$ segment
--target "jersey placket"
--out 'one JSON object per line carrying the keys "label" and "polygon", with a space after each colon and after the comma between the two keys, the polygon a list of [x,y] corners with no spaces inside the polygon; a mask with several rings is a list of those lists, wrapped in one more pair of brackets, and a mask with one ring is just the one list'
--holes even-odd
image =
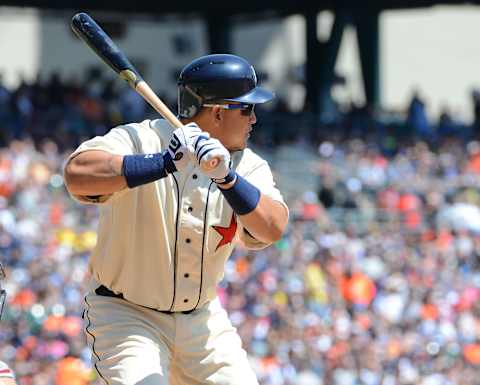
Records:
{"label": "jersey placket", "polygon": [[192,173],[186,172],[183,177],[179,182],[181,191],[179,209],[180,211],[178,229],[178,239],[176,253],[177,265],[176,263],[175,302],[172,311],[187,311],[193,309],[197,303],[201,285],[202,273],[202,250],[204,226],[203,220],[205,211],[206,197],[210,180],[198,172],[198,170],[193,169]]}

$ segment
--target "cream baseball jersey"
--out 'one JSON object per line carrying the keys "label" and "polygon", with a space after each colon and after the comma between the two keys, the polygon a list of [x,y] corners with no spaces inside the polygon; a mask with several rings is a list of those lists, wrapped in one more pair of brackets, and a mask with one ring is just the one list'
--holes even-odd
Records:
{"label": "cream baseball jersey", "polygon": [[6,363],[2,361],[0,361],[0,378],[10,378],[14,379],[15,377],[14,373]]}
{"label": "cream baseball jersey", "polygon": [[[99,204],[100,214],[97,244],[90,258],[89,269],[95,281],[104,285],[133,303],[163,311],[188,311],[201,306],[216,297],[216,286],[223,276],[225,262],[233,250],[235,240],[240,240],[247,248],[258,249],[268,246],[250,236],[243,228],[227,202],[215,184],[191,163],[185,171],[173,173],[157,181],[131,189],[127,188],[112,195],[95,197],[73,196],[81,202]],[[101,150],[120,155],[139,153],[152,154],[164,150],[169,142],[173,129],[165,120],[159,119],[130,124],[114,128],[105,135],[95,137],[81,144],[70,158],[89,150]],[[262,193],[286,205],[274,182],[268,163],[248,148],[232,154],[232,167],[242,176],[260,189]]]}

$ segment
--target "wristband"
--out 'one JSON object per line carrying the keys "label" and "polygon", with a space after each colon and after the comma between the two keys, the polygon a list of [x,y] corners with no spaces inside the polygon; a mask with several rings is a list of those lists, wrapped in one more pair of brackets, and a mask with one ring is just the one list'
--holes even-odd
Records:
{"label": "wristband", "polygon": [[124,156],[122,166],[122,174],[125,178],[129,188],[133,188],[145,184],[152,182],[165,177],[170,173],[177,171],[169,152],[167,150],[165,153],[128,155]]}
{"label": "wristband", "polygon": [[227,184],[231,182],[235,179],[236,175],[235,171],[231,170],[230,170],[226,176],[224,178],[220,179],[216,179],[212,178],[213,181],[218,185],[223,185]]}
{"label": "wristband", "polygon": [[236,180],[232,187],[227,189],[220,189],[223,195],[232,208],[235,213],[239,215],[244,215],[250,213],[257,207],[261,194],[260,190],[242,177],[235,173],[233,173]]}

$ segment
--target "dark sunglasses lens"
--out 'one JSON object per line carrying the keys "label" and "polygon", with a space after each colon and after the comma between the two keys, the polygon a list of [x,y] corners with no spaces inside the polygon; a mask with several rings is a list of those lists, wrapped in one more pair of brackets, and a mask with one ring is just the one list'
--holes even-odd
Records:
{"label": "dark sunglasses lens", "polygon": [[243,115],[248,116],[249,116],[253,113],[255,105],[254,104],[250,104],[241,110]]}

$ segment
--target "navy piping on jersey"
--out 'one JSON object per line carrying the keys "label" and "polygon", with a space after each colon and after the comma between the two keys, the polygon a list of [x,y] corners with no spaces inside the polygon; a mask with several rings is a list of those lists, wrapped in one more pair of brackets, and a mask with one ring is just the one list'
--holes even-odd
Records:
{"label": "navy piping on jersey", "polygon": [[172,311],[173,308],[175,303],[176,290],[177,268],[177,263],[178,253],[177,249],[178,235],[178,228],[180,212],[180,192],[178,182],[174,174],[170,174],[175,182],[177,193],[177,211],[175,227],[175,232],[174,255],[174,275],[173,292],[173,296],[172,303],[170,307],[169,311]]}
{"label": "navy piping on jersey", "polygon": [[91,321],[88,314],[89,313],[90,305],[87,300],[87,296],[84,297],[84,302],[86,303],[87,307],[85,311],[84,310],[84,315],[87,319],[88,323],[85,329],[86,333],[90,335],[91,336],[93,340],[92,345],[92,352],[95,356],[97,360],[94,365],[95,369],[102,380],[108,385],[108,381],[106,379],[101,373],[97,365],[97,363],[101,361],[101,360],[98,354],[95,350],[95,343],[96,339],[94,335],[94,334],[89,331],[89,327],[91,326]]}
{"label": "navy piping on jersey", "polygon": [[210,190],[212,186],[214,183],[212,180],[208,188],[205,207],[204,218],[203,234],[202,239],[201,265],[201,269],[200,286],[198,298],[197,302],[192,310],[196,310],[197,307],[201,299],[201,297],[203,286],[203,272],[205,241],[205,239],[208,227],[207,224],[207,218],[209,199],[211,190]]}

